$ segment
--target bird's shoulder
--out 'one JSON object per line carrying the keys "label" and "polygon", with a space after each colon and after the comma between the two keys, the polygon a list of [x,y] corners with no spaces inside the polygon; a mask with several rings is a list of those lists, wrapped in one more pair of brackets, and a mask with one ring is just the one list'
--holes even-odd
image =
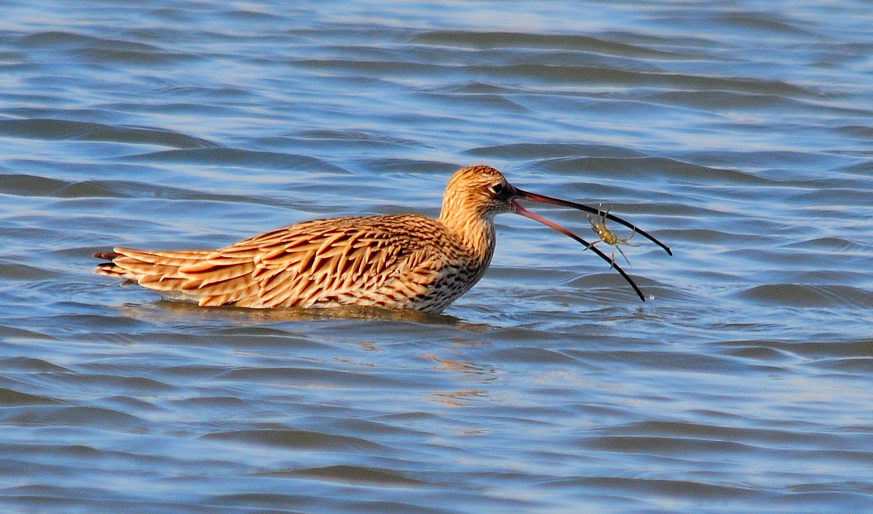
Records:
{"label": "bird's shoulder", "polygon": [[301,265],[303,261],[338,259],[342,261],[362,259],[384,265],[402,256],[439,254],[444,253],[452,259],[460,250],[457,241],[438,220],[418,215],[391,215],[381,216],[333,218],[309,221],[277,229],[216,250],[209,260],[251,260],[264,267]]}

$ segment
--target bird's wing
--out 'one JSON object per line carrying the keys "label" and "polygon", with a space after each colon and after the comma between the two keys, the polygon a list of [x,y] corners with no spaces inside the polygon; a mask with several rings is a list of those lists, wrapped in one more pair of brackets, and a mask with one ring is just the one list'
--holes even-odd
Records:
{"label": "bird's wing", "polygon": [[[403,262],[420,250],[420,239],[404,232],[404,217],[380,217],[376,218],[347,218],[313,221],[280,229],[236,243],[180,266],[166,278],[184,277],[178,288],[183,294],[197,298],[202,306],[233,304],[243,307],[306,307],[318,302],[340,301],[378,290],[404,270]],[[415,217],[419,220],[435,223],[426,218]]]}

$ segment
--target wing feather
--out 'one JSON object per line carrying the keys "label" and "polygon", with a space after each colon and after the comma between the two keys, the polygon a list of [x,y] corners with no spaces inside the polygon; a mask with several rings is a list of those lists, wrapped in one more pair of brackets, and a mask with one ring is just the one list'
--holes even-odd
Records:
{"label": "wing feather", "polygon": [[427,295],[433,283],[444,277],[441,268],[453,260],[445,256],[461,253],[439,222],[419,216],[386,216],[382,217],[344,218],[308,222],[276,230],[212,251],[176,252],[149,252],[115,248],[115,254],[103,254],[114,261],[101,266],[101,273],[118,275],[138,281],[143,286],[163,292],[177,292],[197,300],[204,306],[235,304],[241,307],[309,306],[319,304],[355,303],[369,305],[398,305]]}

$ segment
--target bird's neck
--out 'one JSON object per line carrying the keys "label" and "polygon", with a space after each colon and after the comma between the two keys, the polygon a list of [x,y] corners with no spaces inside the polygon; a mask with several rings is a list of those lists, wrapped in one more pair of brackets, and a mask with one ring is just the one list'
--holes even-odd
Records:
{"label": "bird's neck", "polygon": [[462,244],[481,264],[487,267],[493,254],[496,240],[493,217],[488,218],[466,215],[458,215],[452,211],[444,208],[439,220]]}

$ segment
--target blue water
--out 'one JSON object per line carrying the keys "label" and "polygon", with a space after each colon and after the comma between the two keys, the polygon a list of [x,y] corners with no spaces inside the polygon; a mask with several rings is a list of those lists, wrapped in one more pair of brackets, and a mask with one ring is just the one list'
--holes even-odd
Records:
{"label": "blue water", "polygon": [[[873,243],[873,11],[865,1],[799,5],[793,2],[446,2],[434,4],[231,2],[9,2],[0,7],[0,483],[3,512],[862,512],[873,506]],[[412,212],[435,216],[451,172],[477,162],[495,166],[522,189],[611,209],[671,245],[673,258],[649,243],[623,248],[631,263],[618,259],[647,296],[644,303],[607,264],[566,237],[519,216],[500,216],[497,253],[486,278],[439,317],[412,313],[263,311],[192,308],[93,274],[92,253],[116,246],[155,249],[215,248],[280,226],[321,217]],[[596,239],[584,214],[553,207],[530,207],[590,240]]]}

